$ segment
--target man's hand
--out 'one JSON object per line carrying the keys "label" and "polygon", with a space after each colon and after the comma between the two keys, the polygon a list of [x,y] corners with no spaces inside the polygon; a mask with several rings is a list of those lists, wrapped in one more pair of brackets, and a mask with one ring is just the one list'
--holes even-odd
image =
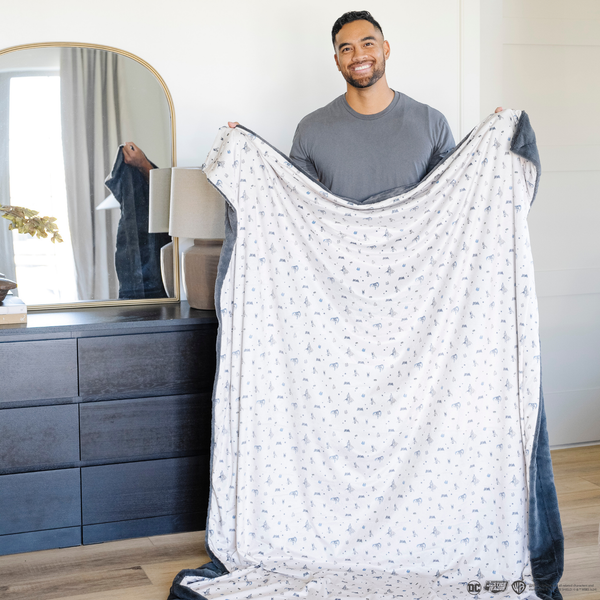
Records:
{"label": "man's hand", "polygon": [[498,107],[495,109],[495,113],[499,113],[503,111],[503,108],[502,107]]}
{"label": "man's hand", "polygon": [[228,126],[231,128],[234,128],[238,126],[239,124],[239,122],[228,122]]}
{"label": "man's hand", "polygon": [[123,154],[125,163],[130,166],[137,168],[142,173],[146,179],[149,179],[149,171],[153,169],[152,165],[148,160],[142,150],[132,142],[127,142],[123,147]]}

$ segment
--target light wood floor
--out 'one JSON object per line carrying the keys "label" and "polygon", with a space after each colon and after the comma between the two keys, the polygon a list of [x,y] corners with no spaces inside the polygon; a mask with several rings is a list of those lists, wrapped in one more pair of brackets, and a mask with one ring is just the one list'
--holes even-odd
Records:
{"label": "light wood floor", "polygon": [[600,600],[600,567],[599,544],[600,510],[600,445],[552,451],[553,467],[565,540],[565,569],[560,588],[565,598],[573,598],[579,600]]}
{"label": "light wood floor", "polygon": [[[80,600],[166,600],[173,578],[181,569],[198,567],[209,560],[204,551],[204,533],[188,533],[139,539],[0,557],[0,600],[44,600],[57,599]],[[579,448],[553,451],[552,455],[562,521],[566,542],[565,569],[561,587],[564,597],[579,600],[600,600],[600,563],[599,550],[600,498],[600,445]]]}

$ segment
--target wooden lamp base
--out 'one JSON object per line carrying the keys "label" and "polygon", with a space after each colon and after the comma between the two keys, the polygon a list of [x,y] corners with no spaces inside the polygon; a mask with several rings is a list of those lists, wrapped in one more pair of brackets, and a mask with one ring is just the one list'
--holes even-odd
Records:
{"label": "wooden lamp base", "polygon": [[221,249],[223,244],[223,240],[208,240],[194,239],[194,245],[182,253],[183,286],[189,303],[192,308],[204,310],[214,310],[215,306],[214,302],[215,286]]}
{"label": "wooden lamp base", "polygon": [[173,242],[170,242],[162,247],[160,255],[162,280],[167,297],[174,298],[175,296],[173,269],[173,250],[174,246]]}

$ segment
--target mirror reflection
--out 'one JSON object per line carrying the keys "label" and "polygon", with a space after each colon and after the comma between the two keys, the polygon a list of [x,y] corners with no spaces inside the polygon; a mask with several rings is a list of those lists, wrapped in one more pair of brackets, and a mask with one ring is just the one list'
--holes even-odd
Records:
{"label": "mirror reflection", "polygon": [[[8,230],[8,221],[0,218],[0,272],[19,284],[14,292],[28,305],[52,304],[107,300],[165,298],[173,294],[172,269],[161,269],[160,250],[171,241],[167,233],[148,233],[148,168],[172,166],[171,113],[165,91],[151,71],[137,61],[117,53],[95,48],[69,47],[40,47],[19,50],[0,55],[0,205],[22,206],[55,218],[64,243],[54,243]],[[130,151],[135,147],[137,160],[130,161],[122,148],[126,142]]]}

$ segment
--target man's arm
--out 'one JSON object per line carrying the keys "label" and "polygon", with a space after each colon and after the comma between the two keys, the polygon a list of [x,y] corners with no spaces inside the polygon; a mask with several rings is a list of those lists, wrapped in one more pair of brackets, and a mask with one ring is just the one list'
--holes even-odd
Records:
{"label": "man's arm", "polygon": [[[439,163],[445,159],[455,146],[455,142],[449,126],[446,120],[444,119],[443,124],[439,138],[433,153],[428,164],[427,173],[433,170]],[[494,113],[500,113],[504,109],[501,107],[497,107]]]}
{"label": "man's arm", "polygon": [[312,176],[314,179],[319,180],[319,176],[313,162],[304,148],[302,143],[300,131],[300,126],[298,126],[295,133],[290,154],[290,158],[292,162],[296,167]]}
{"label": "man's arm", "polygon": [[[292,162],[296,167],[312,176],[314,179],[319,180],[317,172],[312,162],[302,150],[297,128],[290,154],[290,158]],[[240,122],[228,122],[229,128],[234,128],[238,126]]]}
{"label": "man's arm", "polygon": [[149,172],[154,168],[148,160],[142,150],[132,142],[126,142],[123,147],[122,150],[124,158],[124,162],[128,165],[137,168],[147,180],[149,180]]}
{"label": "man's arm", "polygon": [[433,151],[428,163],[427,169],[427,173],[431,172],[441,161],[443,161],[454,148],[456,144],[453,135],[446,119],[443,116],[439,124],[439,130]]}

